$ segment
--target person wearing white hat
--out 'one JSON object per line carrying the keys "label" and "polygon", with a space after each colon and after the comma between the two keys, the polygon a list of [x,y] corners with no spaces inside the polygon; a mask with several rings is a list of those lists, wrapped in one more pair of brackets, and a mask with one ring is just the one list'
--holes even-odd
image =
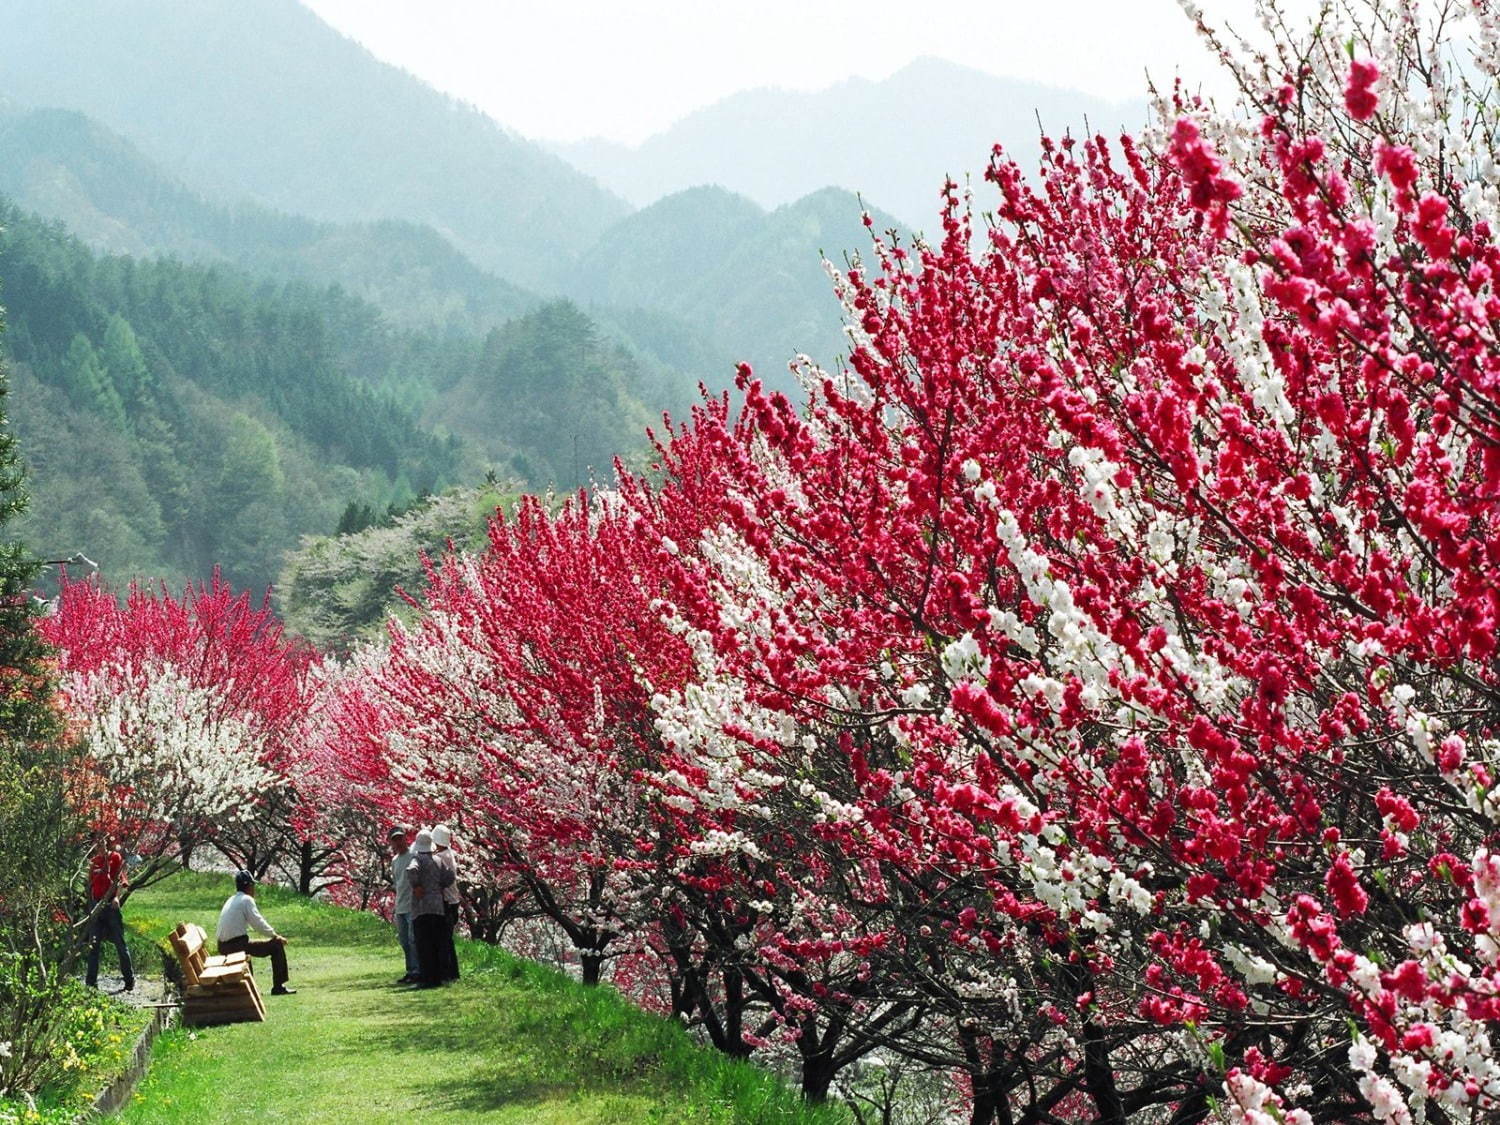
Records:
{"label": "person wearing white hat", "polygon": [[446,981],[455,981],[460,978],[454,938],[459,918],[460,893],[457,884],[456,856],[451,847],[452,833],[446,825],[440,824],[433,828],[432,835],[435,849],[434,858],[452,872],[454,879],[443,890],[444,909],[448,927],[447,937],[443,947],[444,968],[442,977]]}
{"label": "person wearing white hat", "polygon": [[434,845],[432,832],[425,829],[417,833],[413,848],[413,858],[404,873],[412,894],[411,909],[413,939],[416,947],[419,979],[416,987],[429,988],[440,986],[444,979],[443,943],[447,922],[442,890],[453,882],[453,872],[433,857]]}

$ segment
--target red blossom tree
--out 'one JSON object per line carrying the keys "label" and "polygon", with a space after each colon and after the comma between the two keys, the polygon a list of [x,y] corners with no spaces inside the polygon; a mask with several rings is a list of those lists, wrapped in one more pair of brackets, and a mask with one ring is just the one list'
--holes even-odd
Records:
{"label": "red blossom tree", "polygon": [[188,588],[180,599],[163,590],[132,587],[122,602],[99,582],[64,582],[57,611],[41,621],[43,636],[59,650],[61,696],[66,711],[88,742],[87,775],[81,783],[93,822],[117,833],[124,850],[142,860],[130,879],[133,889],[149,884],[202,845],[218,846],[233,862],[262,871],[294,841],[295,775],[311,650],[286,639],[267,606],[254,607],[247,594],[237,594],[216,576],[208,585]]}

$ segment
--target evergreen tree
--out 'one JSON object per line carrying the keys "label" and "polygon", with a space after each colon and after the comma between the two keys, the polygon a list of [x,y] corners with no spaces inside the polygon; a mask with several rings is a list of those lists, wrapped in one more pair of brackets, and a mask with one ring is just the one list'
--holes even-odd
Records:
{"label": "evergreen tree", "polygon": [[76,952],[75,929],[68,925],[71,880],[80,869],[82,834],[65,786],[71,756],[54,703],[46,650],[36,631],[32,589],[41,565],[19,540],[7,538],[7,530],[27,506],[17,442],[5,423],[6,372],[0,367],[0,842],[0,1029],[8,1049],[0,1055],[0,1094],[34,1089],[56,1074],[65,1052],[67,973]]}
{"label": "evergreen tree", "polygon": [[125,429],[125,414],[122,399],[108,372],[88,338],[79,332],[73,336],[64,361],[64,375],[69,395],[77,406],[93,411],[120,429]]}
{"label": "evergreen tree", "polygon": [[107,376],[123,403],[127,414],[133,419],[154,406],[154,381],[131,325],[124,317],[116,313],[108,321],[100,350],[100,359]]}

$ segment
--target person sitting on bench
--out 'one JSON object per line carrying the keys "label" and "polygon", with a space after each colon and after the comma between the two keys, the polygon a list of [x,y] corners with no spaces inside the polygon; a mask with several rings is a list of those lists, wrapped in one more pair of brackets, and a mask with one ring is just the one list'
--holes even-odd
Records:
{"label": "person sitting on bench", "polygon": [[[216,930],[217,952],[222,955],[241,951],[252,957],[267,957],[271,958],[273,981],[272,995],[293,995],[296,991],[286,986],[289,976],[285,948],[287,938],[278,934],[262,915],[254,899],[256,882],[249,872],[240,869],[235,876],[236,892],[226,902],[221,911]],[[267,935],[269,940],[251,942],[247,932],[252,928]]]}

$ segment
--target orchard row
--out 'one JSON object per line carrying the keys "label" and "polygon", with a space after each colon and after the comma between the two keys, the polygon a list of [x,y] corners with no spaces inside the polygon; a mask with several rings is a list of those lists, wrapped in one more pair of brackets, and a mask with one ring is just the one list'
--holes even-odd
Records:
{"label": "orchard row", "polygon": [[[849,362],[830,372],[802,362],[805,404],[768,393],[743,369],[735,402],[714,399],[657,436],[658,465],[550,509],[533,500],[492,524],[487,552],[436,560],[409,622],[343,659],[321,659],[283,638],[270,616],[218,584],[175,598],[70,585],[47,629],[61,652],[68,706],[93,749],[80,789],[154,863],[212,841],[249,866],[291,849],[306,877],[371,897],[387,823],[444,820],[464,845],[470,926],[496,940],[549,924],[588,981],[606,980],[694,1025],[724,1052],[791,1051],[809,1097],[826,1097],[840,1071],[868,1055],[952,1075],[975,1121],[1127,1120],[1480,1120],[1500,1107],[1500,810],[1496,631],[1500,623],[1500,191],[1492,78],[1500,69],[1496,20],[1479,4],[1464,32],[1424,30],[1415,10],[1384,4],[1350,27],[1331,21],[1266,55],[1224,51],[1246,94],[1229,116],[1178,94],[1140,138],[1059,140],[1031,180],[997,149],[983,189],[994,215],[980,232],[950,186],[939,241],[909,247],[875,236],[867,261],[833,277],[849,316]],[[1473,48],[1473,64],[1442,69],[1455,46]]]}

